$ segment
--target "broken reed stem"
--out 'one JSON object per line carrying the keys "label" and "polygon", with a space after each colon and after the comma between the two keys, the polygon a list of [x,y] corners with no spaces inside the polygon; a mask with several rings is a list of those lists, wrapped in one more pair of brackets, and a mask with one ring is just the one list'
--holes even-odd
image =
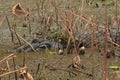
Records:
{"label": "broken reed stem", "polygon": [[[14,70],[16,70],[16,65],[14,57],[13,60]],[[18,80],[17,77],[18,79],[16,71],[15,74],[15,80]]]}
{"label": "broken reed stem", "polygon": [[[42,18],[41,15],[42,17],[41,10],[41,9],[39,5],[40,5],[40,0],[36,0],[37,12],[39,19],[40,23]],[[39,29],[40,33],[42,33],[42,29],[41,24],[39,24],[40,30]]]}
{"label": "broken reed stem", "polygon": [[23,56],[23,66],[27,66],[24,64],[26,63],[26,59],[24,55]]}
{"label": "broken reed stem", "polygon": [[18,33],[13,30],[15,29],[11,29],[12,32],[14,33],[21,39],[31,47],[33,51],[36,51],[30,43],[19,35]]}
{"label": "broken reed stem", "polygon": [[[7,21],[10,32],[11,32],[12,42],[14,42],[13,34],[11,29],[13,28],[9,25],[11,24],[10,23],[7,16],[6,17]],[[14,27],[13,26],[14,32],[15,30],[15,34],[18,40],[20,45],[21,45],[21,42],[19,38],[16,34],[16,31]]]}
{"label": "broken reed stem", "polygon": [[3,16],[3,17],[0,22],[0,28],[1,26],[2,25],[4,20],[5,20],[6,16],[7,15]]}
{"label": "broken reed stem", "polygon": [[[67,15],[69,16],[66,15],[67,18],[66,22],[68,22],[68,25],[66,25],[66,29],[67,29],[69,35],[73,41],[74,47],[76,54],[78,54],[78,51],[76,43],[75,34],[73,33],[75,33],[73,29],[74,27],[75,29],[75,25],[77,22],[78,19],[80,19],[71,14]],[[68,13],[73,10],[70,8],[68,8],[67,13]],[[73,19],[71,19],[71,16],[73,16]],[[74,21],[72,20],[75,19]]]}
{"label": "broken reed stem", "polygon": [[58,11],[55,0],[52,0],[51,5],[52,3],[52,5],[55,9],[55,20],[54,20],[58,27],[59,25],[59,17],[58,13],[59,15]]}
{"label": "broken reed stem", "polygon": [[17,34],[15,33],[17,33],[15,27],[15,25],[13,28],[15,32],[14,34],[15,34],[17,38],[20,45],[22,45],[22,44]]}
{"label": "broken reed stem", "polygon": [[108,44],[107,40],[108,42],[107,35],[107,29],[105,29],[104,42],[105,42],[104,49],[104,80],[107,80],[107,53],[108,45],[107,42]]}
{"label": "broken reed stem", "polygon": [[83,74],[93,77],[94,75],[90,73],[84,71],[76,68],[73,69],[76,70],[82,73]]}
{"label": "broken reed stem", "polygon": [[67,32],[68,32],[69,37],[70,41],[72,38],[73,42],[74,48],[75,49],[75,53],[78,54],[77,46],[76,45],[76,41],[74,36],[74,32],[72,28],[73,26],[69,24],[73,24],[72,23],[68,18],[68,21],[65,21],[69,23],[68,24],[62,23],[65,24],[64,26]]}
{"label": "broken reed stem", "polygon": [[17,56],[14,54],[10,54],[10,55],[4,58],[0,61],[0,63],[7,60],[12,58]]}
{"label": "broken reed stem", "polygon": [[3,76],[9,75],[13,73],[17,72],[24,69],[27,69],[27,67],[25,67],[12,71],[8,72],[0,75],[0,78],[5,77]]}
{"label": "broken reed stem", "polygon": [[51,70],[50,67],[54,70],[66,71],[67,72],[71,73],[75,75],[77,75],[77,74],[71,71],[66,69],[60,68],[55,67],[48,64],[45,66],[45,67],[50,70]]}
{"label": "broken reed stem", "polygon": [[13,34],[11,30],[12,26],[11,28],[7,15],[6,18],[8,25],[11,35],[11,39],[13,43],[14,42],[14,38]]}
{"label": "broken reed stem", "polygon": [[108,40],[109,42],[116,46],[120,48],[120,45],[116,43],[111,40]]}
{"label": "broken reed stem", "polygon": [[40,6],[40,0],[36,0],[37,12],[40,20],[41,17],[40,8],[39,4]]}
{"label": "broken reed stem", "polygon": [[[9,72],[11,69],[10,70],[9,60],[15,57],[15,55],[14,54],[10,54],[10,55],[1,60],[0,63],[4,61],[6,61],[6,66]],[[10,74],[9,76],[9,80],[10,80]]]}
{"label": "broken reed stem", "polygon": [[[72,11],[70,11],[70,13],[77,17],[78,17],[84,21],[87,22],[89,22],[89,19],[88,19],[82,15],[79,15]],[[93,23],[93,25],[104,29],[104,27],[102,26],[100,26],[95,23]]]}
{"label": "broken reed stem", "polygon": [[77,56],[78,54],[78,52],[76,44],[75,37],[74,36],[72,37],[73,41],[76,54]]}
{"label": "broken reed stem", "polygon": [[[25,21],[28,21],[28,26],[29,30],[28,31],[30,36],[32,35],[31,31],[32,32],[30,20],[30,15],[28,15],[25,17]],[[29,12],[29,8],[27,8],[28,13]]]}
{"label": "broken reed stem", "polygon": [[[53,70],[60,70],[60,71],[65,71],[74,74],[74,75],[77,75],[78,74],[70,70],[67,69],[64,69],[64,68],[57,68],[57,67],[52,66],[48,64],[46,66],[47,69],[49,69],[49,70],[52,68]],[[73,68],[73,70],[79,71],[81,73],[89,76],[93,76],[92,74],[86,72],[76,68]],[[50,68],[50,67],[52,67]],[[50,69],[49,68],[50,68]]]}
{"label": "broken reed stem", "polygon": [[92,80],[94,80],[94,41],[95,33],[94,28],[95,26],[93,24],[93,16],[92,14],[90,21],[90,25],[89,23],[91,30],[91,35],[92,33],[91,38],[91,49],[92,61],[92,73],[93,77],[92,75]]}
{"label": "broken reed stem", "polygon": [[[68,53],[70,41],[70,37],[68,37],[67,45],[65,54],[70,54]],[[69,50],[69,52],[70,52],[70,51]]]}
{"label": "broken reed stem", "polygon": [[118,36],[117,37],[118,33],[120,37],[120,20],[118,20],[118,3],[117,2],[119,1],[115,0],[115,19],[117,24],[118,30],[116,34],[116,40]]}
{"label": "broken reed stem", "polygon": [[[103,75],[104,76],[104,80],[107,80],[107,49],[108,49],[108,38],[107,38],[107,33],[108,33],[108,19],[107,19],[107,7],[105,2],[105,30],[104,30],[104,42],[105,44],[104,44],[104,71],[103,71],[104,73],[103,73],[104,75]],[[105,1],[106,2],[106,1]]]}
{"label": "broken reed stem", "polygon": [[75,53],[78,54],[77,46],[76,45],[76,41],[74,35],[74,33],[71,27],[69,28],[68,28],[65,26],[69,35],[70,39],[74,40],[73,41],[74,49],[75,49]]}
{"label": "broken reed stem", "polygon": [[[71,19],[71,14],[66,14],[69,13],[70,9],[69,7],[68,10],[66,10],[66,12],[63,12],[57,5],[55,0],[52,3],[53,6],[56,9],[56,11],[58,11],[57,13],[58,13],[58,16],[60,14],[61,19],[63,19],[64,22],[61,23],[63,26],[61,26],[66,29],[67,32],[69,36],[70,41],[72,39],[73,40],[73,45],[74,45],[75,53],[78,54],[77,46],[76,46],[76,42],[75,42],[76,41],[74,36],[74,32],[72,28],[73,28],[73,26],[74,25]],[[68,41],[69,41],[69,40]],[[69,43],[69,42],[68,42]]]}
{"label": "broken reed stem", "polygon": [[8,71],[12,70],[10,68],[9,62],[10,61],[6,60],[6,64]]}
{"label": "broken reed stem", "polygon": [[40,63],[38,63],[37,70],[36,71],[36,75],[37,75],[40,69]]}
{"label": "broken reed stem", "polygon": [[117,22],[118,24],[118,9],[117,4],[117,0],[115,0],[115,15],[116,19],[115,19]]}

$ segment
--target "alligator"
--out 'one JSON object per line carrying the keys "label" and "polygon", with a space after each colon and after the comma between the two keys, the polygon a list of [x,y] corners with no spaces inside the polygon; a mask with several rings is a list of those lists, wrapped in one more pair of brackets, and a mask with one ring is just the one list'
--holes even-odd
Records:
{"label": "alligator", "polygon": [[[31,39],[28,41],[36,51],[46,50],[47,49],[54,50],[58,50],[63,49],[63,45],[59,43],[54,41],[55,40],[42,39],[42,40],[31,38],[33,39]],[[21,51],[27,52],[31,52],[32,50],[32,48],[26,43],[16,49],[12,50],[7,50],[7,52],[23,52]]]}
{"label": "alligator", "polygon": [[[28,41],[33,47],[36,51],[46,50],[47,49],[54,50],[58,50],[62,49],[62,50],[66,48],[66,45],[61,43],[56,42],[54,39],[39,39],[33,38]],[[93,39],[93,35],[89,34],[89,31],[87,31],[83,33],[82,36],[78,37],[78,39],[76,39],[77,43],[77,47],[78,45],[80,49],[82,47],[84,46],[86,47],[91,45],[91,40]],[[107,32],[108,42],[112,43],[109,41],[112,41],[117,44],[120,44],[120,39],[119,34],[116,33],[118,33],[118,29],[112,29],[111,33],[112,34],[108,33]],[[32,48],[26,43],[16,49],[12,50],[8,50],[8,52],[19,52],[23,51],[28,52],[32,51]],[[95,32],[96,36],[98,40],[98,42],[96,41],[94,41],[94,44],[101,43],[105,44],[104,43],[104,32],[101,28],[101,30]],[[73,48],[74,48],[74,47],[73,43],[72,46],[70,43],[70,49]]]}

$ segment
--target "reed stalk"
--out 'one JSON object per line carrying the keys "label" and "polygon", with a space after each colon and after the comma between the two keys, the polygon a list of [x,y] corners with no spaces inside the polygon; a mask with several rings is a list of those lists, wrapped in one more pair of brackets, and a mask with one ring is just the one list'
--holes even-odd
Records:
{"label": "reed stalk", "polygon": [[[107,36],[108,30],[108,21],[107,17],[108,19],[107,15],[108,13],[107,8],[108,10],[106,3],[105,4],[105,23],[104,36],[104,69],[103,73],[104,71],[103,76],[104,76],[104,80],[107,80],[107,64],[108,64],[107,60],[107,56],[108,44],[108,34]],[[106,1],[105,0],[105,2],[106,2]]]}

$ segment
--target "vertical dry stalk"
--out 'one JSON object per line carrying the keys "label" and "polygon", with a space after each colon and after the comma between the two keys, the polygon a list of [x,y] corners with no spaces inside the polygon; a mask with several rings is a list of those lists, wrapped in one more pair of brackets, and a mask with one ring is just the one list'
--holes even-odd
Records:
{"label": "vertical dry stalk", "polygon": [[[16,70],[16,65],[14,57],[13,60],[14,70]],[[15,80],[18,80],[17,73],[15,71]]]}
{"label": "vertical dry stalk", "polygon": [[107,36],[108,30],[108,25],[107,12],[107,6],[105,4],[105,24],[104,37],[104,44],[105,42],[104,49],[104,73],[103,77],[104,75],[104,80],[107,80],[107,55],[108,43],[108,36],[107,38],[108,34]]}
{"label": "vertical dry stalk", "polygon": [[36,75],[39,73],[40,67],[41,64],[39,62],[38,64],[36,72]]}
{"label": "vertical dry stalk", "polygon": [[41,15],[40,5],[39,7],[40,3],[40,0],[36,0],[37,11],[39,19],[41,19],[42,13]]}
{"label": "vertical dry stalk", "polygon": [[14,37],[12,32],[11,29],[12,28],[10,24],[7,16],[6,15],[6,19],[8,24],[9,29],[11,33],[11,38],[12,42],[14,42],[14,38],[12,37]]}
{"label": "vertical dry stalk", "polygon": [[15,27],[14,25],[12,29],[14,30],[14,33],[16,36],[20,45],[22,45],[21,41],[20,40],[18,35],[16,34],[17,32],[15,28]]}
{"label": "vertical dry stalk", "polygon": [[6,64],[8,71],[12,70],[10,68],[9,62],[10,61],[6,60]]}
{"label": "vertical dry stalk", "polygon": [[6,17],[6,15],[4,16],[3,17],[0,22],[0,28],[3,23]]}
{"label": "vertical dry stalk", "polygon": [[[76,44],[75,40],[76,42],[75,37],[75,35],[74,32],[75,34],[74,30],[75,24],[73,20],[74,19],[75,19],[74,15],[70,14],[70,11],[72,11],[72,7],[71,9],[70,4],[67,9],[67,10],[64,11],[59,8],[56,3],[55,0],[52,2],[52,4],[56,10],[57,11],[59,12],[57,12],[61,20],[61,26],[64,30],[65,28],[65,30],[68,34],[68,44],[67,44],[68,46],[71,39],[73,42],[74,47],[76,55],[78,53]],[[72,20],[72,18],[73,18],[73,19]]]}
{"label": "vertical dry stalk", "polygon": [[119,1],[115,0],[115,5],[116,3],[115,8],[115,19],[117,24],[118,30],[116,34],[116,38],[116,40],[118,36],[117,35],[119,35],[120,37],[120,25],[119,27],[120,21],[118,19],[118,2]]}
{"label": "vertical dry stalk", "polygon": [[55,21],[58,27],[59,23],[59,19],[58,16],[59,18],[58,13],[58,8],[57,10],[55,6]]}
{"label": "vertical dry stalk", "polygon": [[[40,4],[41,2],[43,7],[43,1],[39,0],[36,0],[37,12],[40,22],[41,22],[42,16],[42,9],[40,8]],[[43,29],[42,28],[40,23],[40,33],[41,33]]]}
{"label": "vertical dry stalk", "polygon": [[69,36],[67,43],[66,51],[65,54],[67,54],[70,42],[71,38]]}
{"label": "vertical dry stalk", "polygon": [[[73,44],[75,49],[76,54],[78,54],[77,46],[76,45],[74,33],[73,29],[73,25],[71,21],[72,20],[69,20],[71,18],[66,18],[68,19],[68,24],[65,26],[70,38],[73,40]],[[69,17],[70,17],[70,16],[69,15]]]}
{"label": "vertical dry stalk", "polygon": [[[25,55],[23,55],[23,66],[25,66],[25,63],[26,63],[26,58]],[[24,53],[25,54],[25,53]]]}
{"label": "vertical dry stalk", "polygon": [[[69,36],[73,41],[73,43],[75,50],[76,54],[78,54],[77,45],[76,46],[75,34],[74,35],[75,31],[74,33],[75,23],[73,22],[72,21],[70,17],[70,16],[69,14],[67,18],[68,24],[65,26]],[[68,11],[68,13],[69,13],[69,12]],[[74,16],[74,15],[73,14],[73,16]]]}
{"label": "vertical dry stalk", "polygon": [[[29,21],[28,22],[29,34],[31,37],[32,33],[32,32],[30,20],[30,15],[28,15],[25,17],[25,21]],[[28,7],[28,11],[29,13],[29,9]]]}
{"label": "vertical dry stalk", "polygon": [[115,0],[115,6],[116,4],[115,9],[115,19],[117,22],[118,24],[118,9],[117,4],[117,0]]}
{"label": "vertical dry stalk", "polygon": [[[118,13],[117,15],[118,11],[118,6],[117,8],[118,4],[117,6],[117,0],[113,0],[115,1],[115,14],[114,12],[115,16],[116,17],[112,17],[111,22],[112,26],[111,24],[112,27],[111,26],[111,31],[114,32],[113,30],[115,30],[113,28],[116,28],[116,34],[114,35],[112,35],[113,34],[111,32],[112,38],[111,36],[111,40],[114,42],[115,41],[116,42],[119,34],[120,37],[120,35],[119,30],[120,32],[119,22],[117,16],[118,18]],[[114,36],[115,36],[115,38],[113,37]]]}
{"label": "vertical dry stalk", "polygon": [[12,27],[11,26],[7,16],[6,17],[9,29],[11,33],[12,42],[14,42],[14,40],[13,35],[14,35],[12,31],[13,28],[15,32],[15,34],[18,40],[20,45],[22,45],[20,40],[16,33],[16,31],[14,27],[16,26]]}
{"label": "vertical dry stalk", "polygon": [[90,20],[90,24],[89,25],[91,29],[91,35],[92,33],[91,38],[91,49],[92,61],[92,76],[93,74],[92,80],[94,80],[94,41],[95,31],[94,30],[95,26],[93,24],[94,20],[93,22],[93,15],[92,15]]}

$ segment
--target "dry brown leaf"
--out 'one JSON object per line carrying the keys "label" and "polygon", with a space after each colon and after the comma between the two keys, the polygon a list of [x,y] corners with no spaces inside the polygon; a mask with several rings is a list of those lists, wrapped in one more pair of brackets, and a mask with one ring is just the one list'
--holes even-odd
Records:
{"label": "dry brown leaf", "polygon": [[29,15],[29,12],[26,11],[22,8],[20,3],[17,3],[17,4],[13,6],[12,11],[13,14],[19,18],[25,17],[25,16]]}
{"label": "dry brown leaf", "polygon": [[80,59],[79,55],[76,55],[73,59],[73,66],[77,68],[80,66]]}
{"label": "dry brown leaf", "polygon": [[25,80],[34,80],[32,76],[27,70],[28,69],[21,69],[20,72],[20,78],[24,79]]}

